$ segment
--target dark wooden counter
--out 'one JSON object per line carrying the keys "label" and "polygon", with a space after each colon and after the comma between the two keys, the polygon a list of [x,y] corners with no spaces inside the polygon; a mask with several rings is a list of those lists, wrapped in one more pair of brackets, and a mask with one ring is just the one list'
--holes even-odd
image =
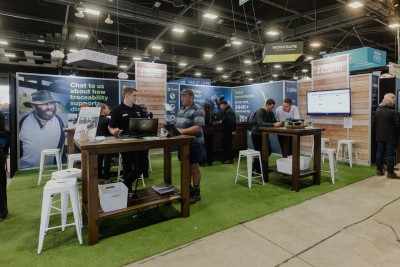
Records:
{"label": "dark wooden counter", "polygon": [[[171,138],[162,137],[158,140],[128,139],[124,140],[119,138],[112,137],[100,142],[94,142],[74,140],[74,143],[81,149],[82,159],[82,215],[83,223],[88,225],[88,243],[91,245],[98,243],[99,238],[98,220],[103,218],[145,207],[157,204],[167,203],[173,200],[181,200],[181,213],[182,217],[190,217],[189,192],[190,175],[189,154],[189,144],[195,138],[190,136],[180,136]],[[132,151],[145,150],[157,148],[164,148],[164,182],[172,183],[171,150],[174,147],[179,147],[181,152],[180,171],[181,175],[180,180],[180,191],[178,190],[172,195],[162,197],[154,194],[154,190],[146,189],[138,193],[142,196],[138,199],[128,201],[128,207],[120,210],[104,213],[99,206],[98,191],[98,172],[97,168],[98,160],[98,154],[107,154]]]}
{"label": "dark wooden counter", "polygon": [[[259,129],[262,134],[262,159],[263,167],[264,181],[268,182],[269,178],[269,172],[277,172],[276,166],[269,166],[268,156],[269,154],[269,134],[275,134],[287,137],[292,137],[292,190],[297,192],[299,189],[299,179],[308,176],[313,176],[313,182],[316,186],[320,184],[321,160],[321,132],[325,130],[322,128],[294,129],[288,129],[283,127],[279,128],[271,127],[260,127]],[[313,158],[314,160],[313,169],[300,172],[300,136],[314,135],[314,153]],[[287,152],[288,148],[288,143],[289,138],[284,138],[284,146],[283,150]]]}

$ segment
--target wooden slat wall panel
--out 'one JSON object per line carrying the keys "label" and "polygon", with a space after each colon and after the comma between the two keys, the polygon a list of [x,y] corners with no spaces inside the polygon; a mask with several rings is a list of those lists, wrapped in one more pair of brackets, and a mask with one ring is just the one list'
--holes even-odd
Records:
{"label": "wooden slat wall panel", "polygon": [[[370,75],[360,75],[358,76],[350,77],[350,81],[352,110],[352,117],[353,127],[349,131],[349,139],[357,140],[358,154],[359,161],[361,165],[370,165],[369,159],[370,151],[370,131],[371,127],[370,114],[371,107],[370,100]],[[317,127],[321,127],[326,129],[321,136],[330,139],[331,148],[337,148],[338,139],[346,139],[346,129],[343,128],[343,117],[331,116],[327,117],[323,116],[313,116],[314,126]],[[306,114],[306,91],[311,91],[311,82],[300,82],[298,92],[298,105],[301,117],[308,120],[312,118]],[[304,154],[310,154],[311,142],[311,137],[303,137],[301,140],[301,152]],[[335,89],[342,87],[330,88]]]}

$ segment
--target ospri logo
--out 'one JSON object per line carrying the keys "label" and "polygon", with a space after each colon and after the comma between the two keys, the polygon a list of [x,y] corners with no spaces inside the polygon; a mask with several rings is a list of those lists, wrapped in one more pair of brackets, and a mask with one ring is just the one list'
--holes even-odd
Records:
{"label": "ospri logo", "polygon": [[318,66],[317,65],[317,70],[315,74],[316,75],[328,74],[340,72],[344,71],[344,66],[340,63],[333,63],[329,64],[326,64]]}

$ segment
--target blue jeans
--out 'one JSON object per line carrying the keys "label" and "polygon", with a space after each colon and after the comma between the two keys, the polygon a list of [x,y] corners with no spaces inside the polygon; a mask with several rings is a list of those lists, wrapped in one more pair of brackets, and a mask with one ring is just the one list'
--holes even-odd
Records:
{"label": "blue jeans", "polygon": [[383,168],[383,161],[385,150],[386,152],[386,160],[387,170],[390,174],[394,172],[394,159],[397,147],[397,142],[392,142],[378,141],[377,143],[376,164],[378,170],[382,170]]}

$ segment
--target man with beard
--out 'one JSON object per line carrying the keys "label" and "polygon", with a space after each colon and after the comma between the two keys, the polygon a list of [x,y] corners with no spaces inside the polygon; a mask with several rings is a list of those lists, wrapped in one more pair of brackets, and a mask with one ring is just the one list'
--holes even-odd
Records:
{"label": "man with beard", "polygon": [[[59,148],[61,149],[65,141],[64,124],[61,118],[56,114],[57,110],[56,104],[61,102],[54,100],[50,92],[46,90],[41,90],[36,92],[32,93],[32,101],[23,103],[25,107],[32,107],[32,112],[23,117],[20,121],[20,130],[19,134],[20,146],[20,168],[38,167],[40,163],[40,152],[45,149]],[[48,157],[45,159],[47,160],[46,164],[51,164],[54,162],[54,158]]]}

